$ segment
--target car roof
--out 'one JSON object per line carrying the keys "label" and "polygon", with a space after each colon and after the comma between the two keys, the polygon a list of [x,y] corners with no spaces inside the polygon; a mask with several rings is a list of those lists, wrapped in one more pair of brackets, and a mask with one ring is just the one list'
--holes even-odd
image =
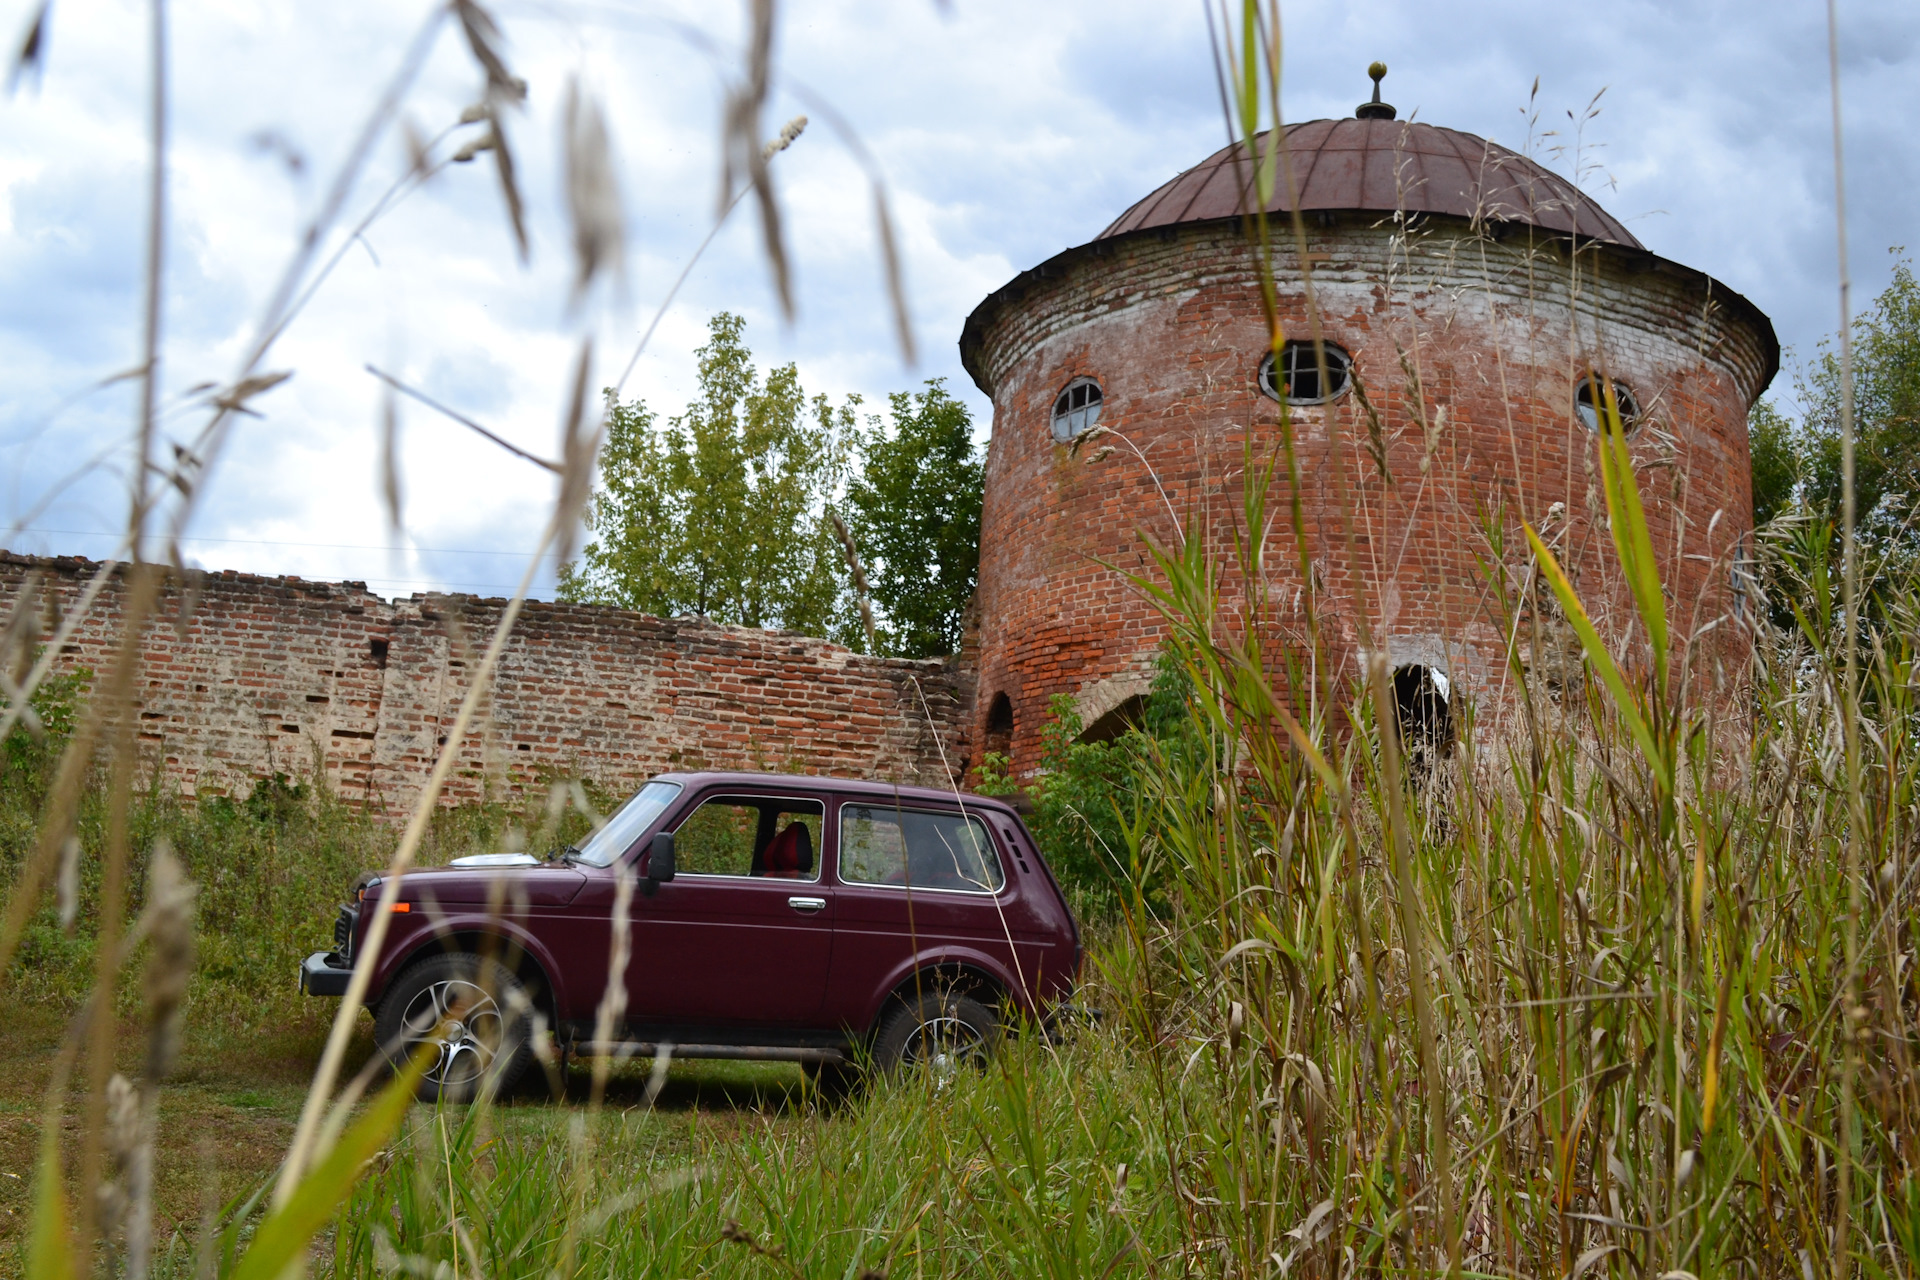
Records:
{"label": "car roof", "polygon": [[967,806],[989,808],[1009,815],[1016,811],[1001,799],[967,792],[902,784],[888,781],[770,772],[728,771],[700,771],[696,772],[669,772],[656,775],[652,780],[676,783],[695,790],[715,785],[760,788],[772,786],[793,787],[839,795],[877,796],[909,801],[953,803],[957,801]]}

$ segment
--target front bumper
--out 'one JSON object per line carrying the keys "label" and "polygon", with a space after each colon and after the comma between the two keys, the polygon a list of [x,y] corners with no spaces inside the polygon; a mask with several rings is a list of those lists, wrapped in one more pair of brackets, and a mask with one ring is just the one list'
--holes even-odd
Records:
{"label": "front bumper", "polygon": [[334,952],[315,952],[302,963],[300,981],[302,991],[309,996],[338,997],[346,994],[353,970]]}

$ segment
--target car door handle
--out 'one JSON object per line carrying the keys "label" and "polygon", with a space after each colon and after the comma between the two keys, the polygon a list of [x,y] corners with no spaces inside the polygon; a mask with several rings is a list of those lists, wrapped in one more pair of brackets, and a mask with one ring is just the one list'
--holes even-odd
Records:
{"label": "car door handle", "polygon": [[821,911],[826,907],[827,903],[823,897],[794,896],[788,898],[788,905],[795,910],[809,913]]}

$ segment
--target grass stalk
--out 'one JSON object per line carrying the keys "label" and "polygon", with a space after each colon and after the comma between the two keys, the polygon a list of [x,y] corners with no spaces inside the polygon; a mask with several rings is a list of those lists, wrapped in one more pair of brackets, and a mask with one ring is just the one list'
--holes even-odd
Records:
{"label": "grass stalk", "polygon": [[1837,0],[1828,0],[1826,7],[1834,165],[1841,391],[1841,529],[1843,542],[1842,619],[1843,668],[1839,698],[1843,736],[1847,810],[1844,874],[1847,892],[1845,934],[1846,977],[1842,1018],[1843,1055],[1836,1146],[1836,1204],[1831,1263],[1835,1280],[1849,1273],[1854,1168],[1858,1159],[1855,1111],[1860,1039],[1868,1034],[1860,992],[1860,919],[1863,909],[1861,848],[1868,816],[1863,801],[1857,709],[1859,693],[1857,627],[1859,576],[1856,497],[1853,364]]}

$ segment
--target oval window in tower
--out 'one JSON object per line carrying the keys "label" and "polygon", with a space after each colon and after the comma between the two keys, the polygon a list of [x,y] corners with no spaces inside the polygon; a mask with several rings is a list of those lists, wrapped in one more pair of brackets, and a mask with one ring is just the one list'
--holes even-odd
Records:
{"label": "oval window in tower", "polygon": [[1578,383],[1575,396],[1575,409],[1577,418],[1588,431],[1597,433],[1605,399],[1605,388],[1610,384],[1623,428],[1629,434],[1639,425],[1641,410],[1633,393],[1620,381],[1587,376]]}
{"label": "oval window in tower", "polygon": [[1054,403],[1052,414],[1052,434],[1057,441],[1067,442],[1095,426],[1100,416],[1102,404],[1102,392],[1097,382],[1090,378],[1075,378],[1060,392]]}
{"label": "oval window in tower", "polygon": [[1324,352],[1324,381],[1320,357],[1313,342],[1289,342],[1284,344],[1277,357],[1271,352],[1263,358],[1258,371],[1258,386],[1266,396],[1294,405],[1315,405],[1331,401],[1347,391],[1352,381],[1352,359],[1344,349],[1328,341],[1319,345]]}

